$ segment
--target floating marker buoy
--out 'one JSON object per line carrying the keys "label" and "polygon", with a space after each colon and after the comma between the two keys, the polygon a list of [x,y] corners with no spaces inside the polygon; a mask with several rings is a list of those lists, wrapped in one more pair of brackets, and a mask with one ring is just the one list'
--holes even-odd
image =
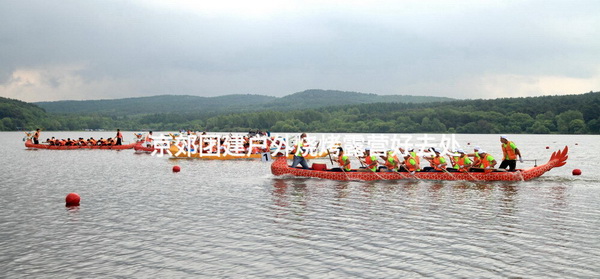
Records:
{"label": "floating marker buoy", "polygon": [[580,169],[574,169],[572,172],[573,175],[581,175],[581,173],[582,173]]}
{"label": "floating marker buoy", "polygon": [[70,193],[66,196],[65,200],[66,202],[66,206],[79,206],[80,204],[80,197],[78,194],[74,193]]}
{"label": "floating marker buoy", "polygon": [[549,149],[549,146],[546,146],[546,149]]}
{"label": "floating marker buoy", "polygon": [[173,166],[173,172],[180,172],[180,170],[181,170],[179,166],[175,165],[177,166]]}

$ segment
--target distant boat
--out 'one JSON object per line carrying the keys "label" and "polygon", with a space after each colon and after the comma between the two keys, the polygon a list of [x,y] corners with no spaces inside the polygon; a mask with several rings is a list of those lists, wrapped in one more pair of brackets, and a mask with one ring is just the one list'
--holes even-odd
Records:
{"label": "distant boat", "polygon": [[30,149],[37,149],[60,150],[64,150],[87,149],[98,149],[119,150],[130,149],[134,148],[136,143],[134,143],[123,145],[70,145],[70,146],[43,144],[34,144],[30,138],[25,141],[25,146]]}

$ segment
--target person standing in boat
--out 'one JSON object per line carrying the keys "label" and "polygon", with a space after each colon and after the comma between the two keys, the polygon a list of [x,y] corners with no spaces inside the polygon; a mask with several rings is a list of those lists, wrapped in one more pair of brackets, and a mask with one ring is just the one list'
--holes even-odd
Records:
{"label": "person standing in boat", "polygon": [[116,145],[122,145],[123,136],[121,132],[120,133],[120,129],[117,129],[116,140]]}
{"label": "person standing in boat", "polygon": [[41,132],[39,128],[37,129],[36,130],[36,131],[33,136],[33,143],[35,144],[39,144],[39,137]]}
{"label": "person standing in boat", "polygon": [[291,167],[295,167],[299,164],[301,165],[303,169],[309,169],[308,164],[304,156],[305,151],[308,146],[308,143],[306,139],[307,136],[306,133],[302,133],[300,137],[299,141],[295,146],[293,152],[294,156],[293,157],[293,161]]}
{"label": "person standing in boat", "polygon": [[509,171],[515,171],[516,167],[516,162],[517,156],[522,163],[521,154],[519,150],[516,145],[505,136],[501,136],[500,138],[503,155],[503,159],[499,167],[500,169],[504,169],[509,168]]}

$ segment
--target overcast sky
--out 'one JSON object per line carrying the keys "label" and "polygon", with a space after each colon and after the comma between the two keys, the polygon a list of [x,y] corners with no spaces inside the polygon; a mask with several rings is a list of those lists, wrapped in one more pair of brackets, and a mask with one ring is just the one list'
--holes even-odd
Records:
{"label": "overcast sky", "polygon": [[577,94],[600,90],[600,1],[528,1],[455,1],[397,0],[383,1],[365,0],[316,1],[256,0],[251,1],[135,0],[0,0],[0,96],[27,101],[106,99],[172,94],[211,96],[231,94],[254,94],[282,96],[309,89],[326,89],[381,94],[444,96],[465,99]]}

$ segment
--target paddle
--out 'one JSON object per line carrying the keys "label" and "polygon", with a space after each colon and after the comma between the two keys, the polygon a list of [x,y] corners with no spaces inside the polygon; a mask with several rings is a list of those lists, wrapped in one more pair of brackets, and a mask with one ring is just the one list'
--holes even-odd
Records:
{"label": "paddle", "polygon": [[333,167],[333,163],[334,164],[332,159],[331,156],[329,149],[328,147],[327,149],[326,149],[331,163]]}
{"label": "paddle", "polygon": [[374,172],[370,167],[369,169],[369,166],[357,157],[355,155],[356,159],[358,159],[362,166],[363,162],[365,166],[366,164],[366,168],[373,173],[378,177],[383,180],[387,180],[386,179],[377,174],[375,170]]}
{"label": "paddle", "polygon": [[[414,178],[418,180],[419,180],[421,179],[417,177],[409,170],[408,169],[406,166],[407,165],[401,164],[402,167]],[[399,171],[398,173],[400,173]]]}

